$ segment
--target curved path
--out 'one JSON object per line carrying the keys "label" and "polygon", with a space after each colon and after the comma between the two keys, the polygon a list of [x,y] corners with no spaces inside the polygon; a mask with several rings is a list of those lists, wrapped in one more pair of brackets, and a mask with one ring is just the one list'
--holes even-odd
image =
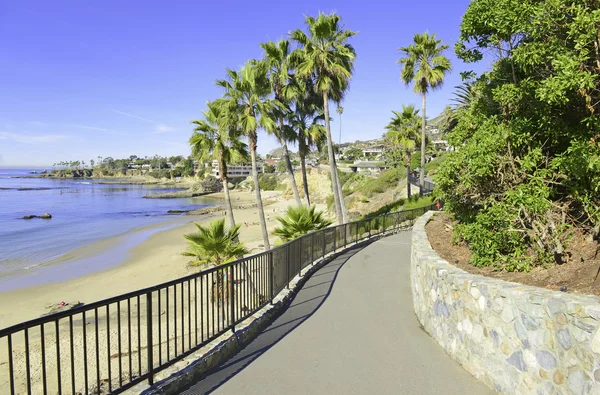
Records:
{"label": "curved path", "polygon": [[443,350],[421,328],[414,315],[409,277],[411,232],[404,232],[346,252],[314,274],[285,311],[247,347],[183,393],[188,395],[209,393],[226,394],[455,394],[487,394],[492,392],[447,356]]}

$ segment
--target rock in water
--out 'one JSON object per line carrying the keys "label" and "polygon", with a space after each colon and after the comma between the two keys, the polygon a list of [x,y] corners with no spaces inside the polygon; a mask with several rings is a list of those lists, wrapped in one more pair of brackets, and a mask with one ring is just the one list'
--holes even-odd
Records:
{"label": "rock in water", "polygon": [[40,218],[45,219],[51,219],[52,217],[52,215],[48,213],[46,213],[41,216],[40,217]]}

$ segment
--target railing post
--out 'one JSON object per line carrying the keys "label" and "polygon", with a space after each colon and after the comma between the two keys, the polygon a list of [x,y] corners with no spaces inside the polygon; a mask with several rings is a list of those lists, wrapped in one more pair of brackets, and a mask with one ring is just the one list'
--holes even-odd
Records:
{"label": "railing post", "polygon": [[153,331],[152,324],[152,291],[148,291],[146,295],[146,301],[147,329],[147,350],[148,372],[148,380],[150,385],[153,385],[154,381],[153,374],[153,346],[152,335]]}
{"label": "railing post", "polygon": [[268,257],[270,284],[270,294],[271,304],[273,304],[274,294],[274,271],[273,256],[273,252],[269,251],[267,255]]}
{"label": "railing post", "polygon": [[312,232],[311,235],[311,264],[313,264],[315,259],[314,256],[314,246],[315,242],[314,237],[316,232]]}
{"label": "railing post", "polygon": [[355,243],[358,243],[359,241],[359,226],[358,222],[354,223],[356,224],[356,238]]}
{"label": "railing post", "polygon": [[293,241],[286,245],[286,257],[287,255],[286,264],[286,287],[289,291],[289,284],[290,278],[289,280],[290,262],[290,256],[291,248],[290,248]]}
{"label": "railing post", "polygon": [[370,240],[371,236],[371,227],[372,219],[369,219],[368,222],[368,237]]}
{"label": "railing post", "polygon": [[334,229],[333,246],[333,252],[337,251],[336,250],[337,242],[337,226],[332,229]]}
{"label": "railing post", "polygon": [[322,248],[322,257],[324,258],[326,250],[326,229],[322,230],[323,237]]}
{"label": "railing post", "polygon": [[344,227],[344,249],[347,245],[347,228],[349,225],[350,224],[345,224]]}
{"label": "railing post", "polygon": [[231,327],[233,334],[235,331],[235,307],[234,300],[235,302],[234,287],[234,267],[230,265],[230,290],[231,312]]}
{"label": "railing post", "polygon": [[382,230],[382,234],[385,234],[385,227],[387,218],[387,214],[385,214],[381,217],[383,218]]}

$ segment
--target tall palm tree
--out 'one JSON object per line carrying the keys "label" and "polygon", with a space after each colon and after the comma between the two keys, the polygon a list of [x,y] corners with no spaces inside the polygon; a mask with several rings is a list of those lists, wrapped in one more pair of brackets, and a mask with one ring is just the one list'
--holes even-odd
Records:
{"label": "tall palm tree", "polygon": [[193,134],[189,140],[192,150],[192,155],[200,161],[213,160],[217,160],[219,168],[219,177],[222,182],[226,203],[226,210],[230,227],[235,226],[235,222],[228,185],[227,165],[236,162],[247,161],[249,157],[247,145],[240,140],[241,133],[234,120],[230,119],[231,115],[226,110],[225,101],[221,99],[213,102],[207,102],[208,109],[202,113],[205,119],[201,120],[194,120],[190,122],[196,126]]}
{"label": "tall palm tree", "polygon": [[[388,131],[385,136],[390,143],[396,148],[403,150],[405,154],[407,172],[407,176],[410,176],[411,153],[420,141],[421,137],[419,134],[419,123],[420,119],[418,112],[414,105],[404,106],[403,104],[401,112],[392,111],[393,115],[392,119],[386,127]],[[411,187],[410,180],[407,179],[407,197],[411,198]]]}
{"label": "tall palm tree", "polygon": [[333,13],[328,15],[321,13],[316,17],[306,16],[307,32],[296,30],[291,33],[292,39],[300,44],[301,48],[293,53],[298,59],[296,67],[297,74],[301,77],[310,77],[314,79],[314,88],[323,98],[328,153],[332,182],[332,186],[338,223],[347,222],[348,216],[343,197],[340,193],[341,188],[336,166],[331,133],[329,106],[329,100],[340,102],[348,87],[356,56],[354,48],[346,41],[357,33],[343,28],[340,16]]}
{"label": "tall palm tree", "polygon": [[[283,105],[289,102],[291,93],[290,84],[290,43],[286,40],[281,40],[276,43],[271,41],[260,44],[264,51],[264,56],[263,61],[268,69],[268,73],[271,84],[271,88],[274,95],[274,99]],[[285,111],[279,111],[276,117],[278,118],[279,128],[275,130],[274,134],[281,144],[283,152],[283,158],[285,162],[289,179],[291,183],[292,190],[297,204],[301,205],[302,203],[295,179],[284,130],[284,121]]]}
{"label": "tall palm tree", "polygon": [[227,108],[230,113],[235,114],[236,126],[247,136],[252,164],[252,174],[265,250],[269,250],[270,246],[259,184],[257,166],[257,148],[258,140],[257,131],[259,127],[272,134],[277,126],[272,116],[278,108],[278,103],[267,98],[271,91],[265,64],[259,61],[251,60],[244,65],[239,72],[227,69],[227,79],[217,81],[217,85],[225,89],[224,98],[227,102]]}
{"label": "tall palm tree", "polygon": [[305,195],[307,199],[308,207],[311,204],[306,169],[306,156],[316,147],[320,150],[326,140],[326,134],[324,126],[321,124],[324,118],[322,114],[322,100],[321,96],[317,94],[313,88],[312,79],[300,78],[293,78],[293,84],[294,86],[292,99],[293,111],[288,112],[286,130],[286,135],[289,140],[298,144],[302,176]]}
{"label": "tall palm tree", "polygon": [[342,128],[342,116],[344,109],[342,106],[338,105],[336,109],[336,111],[340,116],[340,131],[338,144],[342,145],[341,144]]}
{"label": "tall palm tree", "polygon": [[306,157],[314,147],[321,147],[326,139],[326,132],[324,126],[320,123],[323,117],[300,106],[297,106],[294,112],[288,116],[288,130],[287,134],[289,139],[298,142],[299,153],[304,190],[308,205],[311,205],[306,168]]}
{"label": "tall palm tree", "polygon": [[422,126],[421,149],[420,184],[420,194],[422,197],[423,192],[425,171],[426,117],[426,96],[429,90],[433,90],[440,87],[444,81],[446,73],[451,72],[451,64],[448,58],[441,54],[449,47],[441,41],[437,39],[435,34],[431,35],[427,32],[420,34],[416,34],[413,39],[413,44],[398,49],[403,53],[404,57],[397,62],[402,65],[401,79],[407,86],[414,82],[414,92],[422,94]]}

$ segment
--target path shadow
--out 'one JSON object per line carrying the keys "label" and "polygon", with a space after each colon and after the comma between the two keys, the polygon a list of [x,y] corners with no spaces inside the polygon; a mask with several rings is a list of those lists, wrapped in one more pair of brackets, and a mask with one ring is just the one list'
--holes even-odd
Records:
{"label": "path shadow", "polygon": [[312,275],[296,295],[288,307],[283,310],[255,339],[231,358],[205,374],[192,385],[181,391],[181,394],[187,395],[208,394],[213,392],[249,365],[313,315],[326,301],[332,290],[340,270],[350,258],[374,241],[368,240],[349,249],[335,258]]}

